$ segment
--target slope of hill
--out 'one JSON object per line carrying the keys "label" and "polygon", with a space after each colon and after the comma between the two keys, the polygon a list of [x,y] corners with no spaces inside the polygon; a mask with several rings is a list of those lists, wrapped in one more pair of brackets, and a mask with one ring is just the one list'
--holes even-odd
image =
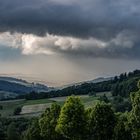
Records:
{"label": "slope of hill", "polygon": [[133,72],[123,73],[118,76],[111,77],[107,78],[98,78],[94,80],[83,82],[71,85],[72,86],[63,87],[65,88],[60,89],[54,93],[55,92],[51,92],[51,97],[53,93],[55,97],[58,93],[58,96],[66,95],[77,94],[93,94],[99,92],[111,91],[111,92],[113,96],[117,96],[119,95],[123,97],[129,97],[129,94],[132,92],[136,92],[138,90],[137,85],[137,83],[140,79],[140,70],[134,70]]}
{"label": "slope of hill", "polygon": [[87,83],[91,84],[89,83],[93,84],[94,83],[98,83],[112,80],[115,78],[113,77],[105,77],[107,78],[104,77],[100,77],[92,80],[84,81],[80,82],[67,85],[66,85],[59,87],[55,88],[56,90],[60,90],[66,88],[74,86],[79,86],[83,84]]}
{"label": "slope of hill", "polygon": [[112,80],[115,78],[113,77],[109,77],[103,78],[105,77],[100,77],[93,80],[87,81],[85,82],[87,83],[98,83]]}
{"label": "slope of hill", "polygon": [[0,99],[7,98],[15,97],[15,96],[23,94],[29,93],[33,91],[38,92],[45,92],[49,90],[49,88],[45,85],[37,83],[30,83],[26,81],[21,79],[17,79],[12,77],[0,77]]}

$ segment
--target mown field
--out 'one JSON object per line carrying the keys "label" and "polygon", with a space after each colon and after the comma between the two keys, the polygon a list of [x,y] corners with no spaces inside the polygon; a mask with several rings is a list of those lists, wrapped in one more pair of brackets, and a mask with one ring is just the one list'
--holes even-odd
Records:
{"label": "mown field", "polygon": [[[0,114],[4,117],[13,117],[13,113],[14,111],[17,107],[21,107],[22,108],[21,115],[20,113],[19,117],[21,116],[25,117],[23,116],[27,116],[40,115],[47,107],[51,107],[50,106],[53,102],[57,102],[58,104],[63,105],[67,97],[58,97],[54,98],[45,99],[33,100],[18,100],[4,101],[0,101],[0,105],[4,106],[3,107],[3,108],[4,109],[0,110]],[[111,98],[111,93],[109,92],[104,92],[100,93],[97,93],[96,96],[81,95],[79,96],[82,100],[85,106],[85,107],[89,107],[93,105],[97,101],[99,97],[104,95],[105,94],[110,100]]]}

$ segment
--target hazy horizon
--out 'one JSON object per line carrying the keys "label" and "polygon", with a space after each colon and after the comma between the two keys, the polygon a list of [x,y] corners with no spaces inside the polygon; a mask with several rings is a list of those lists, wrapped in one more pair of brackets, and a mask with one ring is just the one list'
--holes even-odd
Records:
{"label": "hazy horizon", "polygon": [[19,79],[26,80],[28,82],[33,83],[31,82],[44,84],[50,87],[59,87],[68,86],[79,83],[89,81],[95,80],[101,78],[109,78],[113,77],[118,76],[123,73],[127,72],[128,73],[133,71],[137,69],[135,69],[130,71],[125,71],[123,72],[110,75],[100,75],[92,78],[91,76],[89,79],[85,79],[77,81],[75,80],[74,82],[74,80],[70,82],[57,83],[57,81],[54,81],[54,83],[52,82],[46,81],[48,80],[44,77],[45,78],[38,77],[35,75],[30,75],[18,73],[19,74],[14,73],[10,73],[8,74],[4,73],[0,73],[0,77],[10,77]]}

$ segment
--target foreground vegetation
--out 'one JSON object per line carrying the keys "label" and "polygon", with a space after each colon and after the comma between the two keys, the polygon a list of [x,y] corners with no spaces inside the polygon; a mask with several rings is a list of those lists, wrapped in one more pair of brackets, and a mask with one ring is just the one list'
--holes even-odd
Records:
{"label": "foreground vegetation", "polygon": [[92,107],[86,108],[79,97],[74,96],[68,97],[63,106],[61,107],[59,104],[53,103],[50,108],[47,108],[45,112],[39,117],[34,118],[30,119],[18,119],[0,118],[0,136],[1,140],[59,140],[115,140],[140,140],[140,81],[138,84],[138,91],[131,93],[130,97],[131,97],[132,108],[131,111],[122,113],[115,113],[110,103],[106,100],[106,96],[103,96],[104,101],[101,100],[95,103]]}

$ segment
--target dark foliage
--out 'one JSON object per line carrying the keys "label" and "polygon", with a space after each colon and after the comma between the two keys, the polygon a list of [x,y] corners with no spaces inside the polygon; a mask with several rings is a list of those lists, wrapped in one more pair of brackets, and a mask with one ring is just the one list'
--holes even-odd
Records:
{"label": "dark foliage", "polygon": [[13,114],[15,115],[19,115],[21,111],[21,107],[17,107],[17,109],[16,107]]}

